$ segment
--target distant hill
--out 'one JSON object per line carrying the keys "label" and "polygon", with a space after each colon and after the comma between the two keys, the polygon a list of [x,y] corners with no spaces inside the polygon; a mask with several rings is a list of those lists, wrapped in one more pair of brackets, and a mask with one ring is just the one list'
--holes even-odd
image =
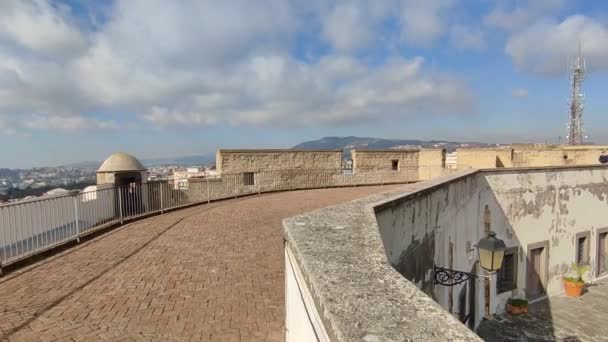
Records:
{"label": "distant hill", "polygon": [[140,161],[147,167],[159,166],[166,165],[191,166],[215,164],[215,153],[212,154],[187,156],[170,158],[165,158],[143,159]]}
{"label": "distant hill", "polygon": [[98,169],[102,162],[98,161],[82,161],[84,162],[78,162],[64,165],[62,166],[72,168],[87,169]]}
{"label": "distant hill", "polygon": [[389,139],[362,137],[349,136],[347,137],[327,137],[312,141],[303,142],[293,147],[293,149],[340,149],[344,150],[346,158],[350,157],[350,151],[353,149],[379,149],[402,148],[444,148],[450,151],[463,146],[489,146],[492,144],[476,142],[458,142],[438,140],[433,140],[427,141],[421,140]]}

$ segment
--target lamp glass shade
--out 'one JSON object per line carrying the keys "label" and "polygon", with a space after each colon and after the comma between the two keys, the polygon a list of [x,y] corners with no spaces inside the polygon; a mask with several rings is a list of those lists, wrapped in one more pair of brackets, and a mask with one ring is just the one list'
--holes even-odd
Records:
{"label": "lamp glass shade", "polygon": [[477,245],[479,256],[480,266],[490,272],[498,271],[502,266],[504,255],[506,250],[506,246],[504,242],[496,237],[494,232],[489,232],[487,237],[481,239]]}

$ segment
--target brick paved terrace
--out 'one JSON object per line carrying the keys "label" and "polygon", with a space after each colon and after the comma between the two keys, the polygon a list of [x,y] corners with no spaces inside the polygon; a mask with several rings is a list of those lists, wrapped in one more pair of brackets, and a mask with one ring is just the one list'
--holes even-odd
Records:
{"label": "brick paved terrace", "polygon": [[394,185],[285,192],[223,201],[189,208],[131,223],[0,278],[0,340],[23,341],[79,341],[102,340],[114,341],[143,340],[176,341],[282,341],[284,337],[284,272],[282,219],[300,213],[391,189]]}

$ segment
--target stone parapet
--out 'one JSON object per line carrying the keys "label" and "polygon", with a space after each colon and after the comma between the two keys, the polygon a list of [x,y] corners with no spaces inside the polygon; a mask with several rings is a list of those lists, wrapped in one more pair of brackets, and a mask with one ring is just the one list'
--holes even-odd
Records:
{"label": "stone parapet", "polygon": [[482,340],[401,275],[388,263],[374,212],[374,206],[402,196],[406,193],[414,193],[474,173],[470,171],[438,180],[408,185],[397,190],[336,206],[330,207],[284,220],[286,247],[303,279],[306,293],[314,305],[308,306],[311,317],[317,317],[322,327],[315,325],[320,330],[316,336],[327,336],[330,341],[480,341]]}

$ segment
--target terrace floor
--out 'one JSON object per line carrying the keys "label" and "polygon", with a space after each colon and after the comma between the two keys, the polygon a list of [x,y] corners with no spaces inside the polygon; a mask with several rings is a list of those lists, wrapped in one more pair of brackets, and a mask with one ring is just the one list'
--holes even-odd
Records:
{"label": "terrace floor", "polygon": [[41,261],[0,278],[0,340],[23,341],[159,340],[164,341],[278,341],[284,340],[284,272],[282,218],[390,189],[396,186],[375,186],[286,192],[222,201],[181,210],[131,223]]}
{"label": "terrace floor", "polygon": [[571,298],[564,295],[551,296],[547,299],[530,304],[528,314],[516,315],[504,314],[491,321],[483,321],[478,330],[478,334],[486,341],[514,342],[519,341],[548,341],[579,342],[608,341],[608,281],[602,281],[588,286],[587,291],[581,298]]}

